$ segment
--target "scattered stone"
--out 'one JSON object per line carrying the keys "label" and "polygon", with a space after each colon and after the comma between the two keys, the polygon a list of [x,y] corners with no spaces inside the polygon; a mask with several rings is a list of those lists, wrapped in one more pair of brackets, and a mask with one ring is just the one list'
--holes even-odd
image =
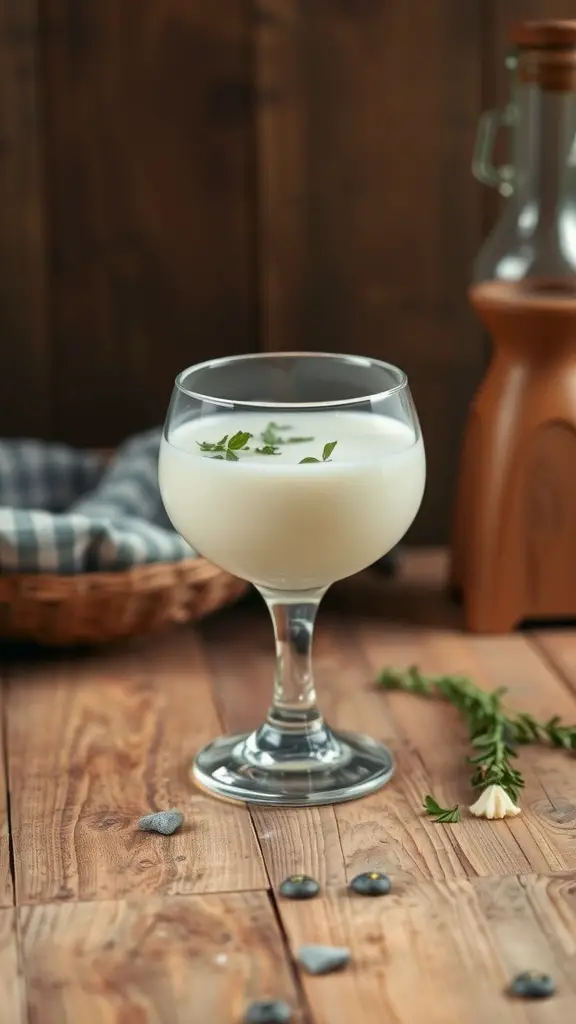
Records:
{"label": "scattered stone", "polygon": [[326,974],[341,969],[349,963],[351,957],[350,950],[345,947],[333,947],[322,945],[310,945],[301,946],[297,954],[297,959],[309,974],[317,975]]}
{"label": "scattered stone", "polygon": [[355,892],[362,895],[371,896],[379,896],[388,894],[391,889],[391,883],[390,879],[387,875],[377,871],[370,871],[358,875],[350,882],[350,888]]}
{"label": "scattered stone", "polygon": [[512,981],[510,987],[511,994],[520,998],[533,999],[546,998],[552,996],[556,990],[556,986],[552,977],[541,972],[530,970],[518,974]]}
{"label": "scattered stone", "polygon": [[319,883],[314,879],[309,876],[296,874],[290,876],[283,881],[280,886],[280,892],[284,897],[294,899],[307,899],[315,897],[319,892],[320,888]]}
{"label": "scattered stone", "polygon": [[292,1017],[292,1012],[288,1004],[281,1000],[260,1000],[252,1003],[247,1009],[244,1020],[245,1024],[288,1024]]}
{"label": "scattered stone", "polygon": [[184,820],[184,815],[174,807],[168,810],[152,813],[141,817],[138,823],[138,827],[144,831],[150,831],[160,833],[166,835],[171,835],[181,826]]}

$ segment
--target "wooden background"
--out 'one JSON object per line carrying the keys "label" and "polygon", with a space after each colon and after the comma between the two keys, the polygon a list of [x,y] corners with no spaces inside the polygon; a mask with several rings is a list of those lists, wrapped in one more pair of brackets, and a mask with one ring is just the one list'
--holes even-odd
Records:
{"label": "wooden background", "polygon": [[465,302],[471,262],[496,211],[494,196],[473,182],[470,163],[478,114],[504,96],[503,60],[509,23],[518,17],[575,15],[574,0],[83,0],[0,0],[0,434],[55,436],[78,444],[105,445],[162,419],[175,371],[199,359],[233,352],[299,347],[368,353],[400,363],[410,375],[429,452],[429,485],[423,511],[411,535],[418,542],[439,542],[447,537],[460,436],[470,399],[485,364],[488,348]]}

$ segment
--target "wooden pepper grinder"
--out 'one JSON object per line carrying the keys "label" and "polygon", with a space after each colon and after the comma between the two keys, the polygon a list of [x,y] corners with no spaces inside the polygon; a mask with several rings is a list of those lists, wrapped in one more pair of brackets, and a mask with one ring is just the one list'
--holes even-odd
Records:
{"label": "wooden pepper grinder", "polygon": [[[467,628],[475,632],[506,633],[524,619],[576,618],[576,21],[540,21],[519,24],[512,35],[517,47],[513,101],[503,112],[492,112],[482,118],[475,172],[482,181],[497,185],[508,198],[504,213],[479,255],[469,296],[472,305],[494,340],[494,352],[487,374],[473,402],[463,448],[452,550],[452,583],[462,590]],[[513,166],[497,169],[488,164],[488,152],[501,124],[513,127]]]}

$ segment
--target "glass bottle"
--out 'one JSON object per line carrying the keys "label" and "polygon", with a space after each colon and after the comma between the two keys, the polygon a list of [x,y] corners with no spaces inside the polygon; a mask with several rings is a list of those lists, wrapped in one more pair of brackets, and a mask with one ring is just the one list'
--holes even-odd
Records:
{"label": "glass bottle", "polygon": [[[512,32],[516,50],[507,63],[512,73],[512,100],[503,111],[486,113],[481,120],[473,171],[481,181],[498,187],[507,200],[502,215],[477,257],[469,297],[474,310],[492,335],[494,350],[490,366],[472,405],[462,456],[452,553],[452,582],[462,590],[468,628],[478,632],[506,632],[522,619],[576,617],[576,277],[576,21],[523,22]],[[492,166],[490,154],[500,126],[511,128],[512,161],[503,167]]]}

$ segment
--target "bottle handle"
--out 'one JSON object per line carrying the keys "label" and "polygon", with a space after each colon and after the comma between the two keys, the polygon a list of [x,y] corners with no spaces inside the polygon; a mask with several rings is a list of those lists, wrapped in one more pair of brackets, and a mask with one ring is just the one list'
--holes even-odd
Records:
{"label": "bottle handle", "polygon": [[[472,171],[478,181],[491,187],[496,187],[501,194],[506,197],[510,196],[513,192],[515,175],[513,166],[509,164],[496,166],[493,161],[493,153],[497,137],[501,128],[513,128],[517,121],[517,108],[514,102],[510,102],[505,107],[485,111],[480,118],[477,133],[472,164]],[[511,73],[516,71],[517,61],[515,53],[511,51],[506,60],[506,67]]]}

